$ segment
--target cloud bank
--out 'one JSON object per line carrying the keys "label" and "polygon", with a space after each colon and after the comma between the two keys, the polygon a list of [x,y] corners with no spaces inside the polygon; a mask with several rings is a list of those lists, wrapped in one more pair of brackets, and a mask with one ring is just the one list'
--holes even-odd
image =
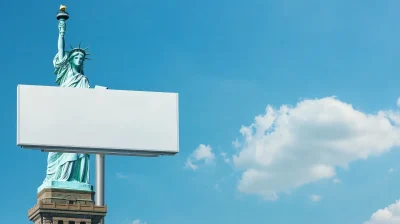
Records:
{"label": "cloud bank", "polygon": [[379,210],[372,214],[369,221],[364,222],[364,224],[396,224],[400,223],[400,202],[398,199],[396,202],[383,209],[379,209]]}
{"label": "cloud bank", "polygon": [[267,106],[264,114],[256,116],[253,123],[240,129],[241,137],[233,142],[238,151],[233,157],[233,162],[236,168],[240,170],[241,176],[237,187],[240,192],[262,196],[265,200],[276,200],[280,192],[289,192],[295,188],[310,183],[325,179],[335,179],[337,167],[345,168],[353,161],[366,159],[371,156],[376,156],[388,151],[393,147],[400,145],[399,113],[389,111],[380,111],[375,114],[367,114],[355,109],[349,104],[340,101],[333,96],[320,99],[310,100],[303,100],[294,107],[284,105],[277,109]]}

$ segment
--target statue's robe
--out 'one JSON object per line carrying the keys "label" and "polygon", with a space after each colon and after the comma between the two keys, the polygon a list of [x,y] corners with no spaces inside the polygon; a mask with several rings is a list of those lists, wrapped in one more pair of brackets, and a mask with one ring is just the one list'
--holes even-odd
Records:
{"label": "statue's robe", "polygon": [[[89,184],[89,155],[87,154],[68,153],[54,152],[49,152],[48,157],[48,162],[46,176],[44,182],[49,181],[75,181]],[[90,88],[88,79],[82,74],[74,74],[68,60],[68,52],[65,52],[65,56],[60,61],[57,53],[53,61],[55,70],[54,73],[56,76],[56,83],[61,87],[84,88]],[[71,122],[75,122],[72,119]]]}

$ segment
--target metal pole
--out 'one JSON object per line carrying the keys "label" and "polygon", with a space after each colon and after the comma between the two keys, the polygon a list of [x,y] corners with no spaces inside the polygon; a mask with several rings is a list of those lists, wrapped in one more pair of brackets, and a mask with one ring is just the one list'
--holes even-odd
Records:
{"label": "metal pole", "polygon": [[[96,155],[96,191],[95,196],[96,196],[95,200],[95,204],[98,206],[104,206],[104,196],[105,176],[104,172],[105,168],[105,155],[97,154]],[[100,224],[104,224],[104,219],[102,219],[100,223]]]}

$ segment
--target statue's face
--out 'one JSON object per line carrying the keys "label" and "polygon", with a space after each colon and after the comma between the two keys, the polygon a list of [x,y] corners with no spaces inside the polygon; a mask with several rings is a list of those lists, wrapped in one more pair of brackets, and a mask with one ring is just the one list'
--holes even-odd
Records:
{"label": "statue's face", "polygon": [[84,56],[83,54],[78,54],[74,56],[72,60],[72,63],[77,67],[79,67],[83,64]]}

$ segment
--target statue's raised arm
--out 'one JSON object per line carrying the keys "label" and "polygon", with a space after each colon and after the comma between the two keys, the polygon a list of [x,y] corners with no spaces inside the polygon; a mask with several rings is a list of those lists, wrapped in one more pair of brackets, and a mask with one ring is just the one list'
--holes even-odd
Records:
{"label": "statue's raised arm", "polygon": [[64,37],[66,29],[66,24],[65,20],[59,20],[58,28],[59,28],[58,46],[58,55],[60,62],[63,59],[65,51],[65,42]]}
{"label": "statue's raised arm", "polygon": [[58,22],[59,20],[58,27],[59,31],[58,44],[58,57],[60,61],[63,59],[65,52],[65,42],[64,37],[66,29],[66,20],[68,20],[69,16],[67,12],[66,11],[66,6],[61,5],[60,7],[60,11],[57,16]]}

